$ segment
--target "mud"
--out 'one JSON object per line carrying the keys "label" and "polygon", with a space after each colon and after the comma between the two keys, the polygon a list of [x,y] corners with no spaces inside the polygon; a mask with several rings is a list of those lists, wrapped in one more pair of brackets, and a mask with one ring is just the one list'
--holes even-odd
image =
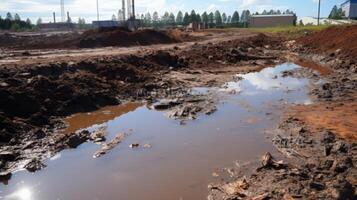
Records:
{"label": "mud", "polygon": [[[34,34],[16,34],[8,33],[0,34],[0,39],[1,41],[0,48],[24,50],[31,49],[70,49],[87,48],[104,47],[115,46],[119,47],[140,46],[156,44],[165,44],[193,40],[193,38],[185,35],[185,34],[178,31],[167,31],[141,30],[132,32],[121,28],[107,28],[103,29],[90,30],[82,32],[67,32],[50,34],[52,33]],[[22,55],[30,55],[29,51],[24,51]]]}
{"label": "mud", "polygon": [[[313,105],[300,105],[292,106],[280,123],[277,129],[267,133],[280,154],[276,155],[280,159],[274,159],[269,152],[262,159],[262,164],[256,164],[256,170],[247,170],[247,166],[236,167],[230,178],[226,178],[223,182],[209,185],[209,199],[337,199],[357,199],[357,187],[356,178],[357,174],[356,163],[357,152],[355,134],[355,122],[357,114],[355,107],[356,83],[355,45],[348,38],[356,38],[355,26],[347,26],[345,27],[333,27],[321,32],[312,33],[295,41],[287,41],[286,46],[296,52],[304,60],[311,60],[318,64],[314,64],[309,68],[300,68],[283,72],[284,77],[309,77],[311,81],[310,94],[314,101]],[[324,66],[325,70],[319,66]],[[303,67],[302,62],[298,61]]]}
{"label": "mud", "polygon": [[[2,157],[1,175],[6,175],[26,165],[34,159],[40,161],[53,155],[60,150],[67,148],[75,148],[86,141],[91,140],[90,133],[85,132],[67,133],[58,133],[58,129],[66,126],[61,118],[75,113],[93,111],[108,105],[117,105],[125,101],[134,100],[144,100],[154,103],[160,99],[179,99],[177,105],[170,110],[170,117],[184,121],[188,119],[194,119],[201,113],[210,114],[215,111],[215,98],[192,96],[188,89],[196,85],[205,86],[218,86],[240,72],[246,73],[264,68],[269,64],[282,62],[284,59],[279,51],[273,51],[279,47],[277,40],[261,34],[252,37],[248,40],[237,39],[227,42],[194,44],[191,49],[174,48],[168,51],[147,51],[134,55],[111,56],[66,62],[54,62],[39,64],[10,64],[1,66],[0,86],[0,115],[2,119],[0,133],[1,151],[12,152],[10,157],[6,156]],[[211,80],[192,79],[188,80],[182,76],[178,76],[174,74],[189,75],[199,68],[202,74],[213,74]],[[220,79],[213,78],[219,74]],[[222,67],[217,69],[217,63]],[[208,60],[207,55],[213,57]],[[221,62],[228,59],[227,63]],[[269,43],[269,47],[263,46]],[[249,59],[244,58],[249,55]]]}
{"label": "mud", "polygon": [[[350,26],[339,28],[332,28],[319,33],[310,33],[306,36],[295,41],[283,41],[284,38],[259,34],[247,34],[243,36],[224,34],[225,40],[205,40],[190,43],[163,46],[144,49],[134,48],[119,54],[96,53],[81,56],[87,52],[79,51],[77,56],[47,57],[34,56],[32,51],[27,52],[26,48],[63,47],[45,43],[39,47],[27,44],[23,39],[14,39],[7,35],[8,39],[23,42],[26,46],[16,46],[16,41],[10,48],[21,48],[19,58],[29,57],[26,61],[11,61],[9,55],[4,55],[5,62],[0,67],[0,175],[2,183],[7,184],[13,173],[24,168],[33,173],[46,167],[45,160],[65,149],[72,149],[89,142],[101,146],[91,153],[98,159],[111,154],[129,135],[130,131],[115,132],[114,137],[110,138],[104,128],[91,131],[86,129],[90,125],[103,123],[120,115],[121,111],[101,118],[94,114],[94,119],[83,117],[83,113],[94,111],[109,105],[119,105],[129,101],[142,102],[151,110],[164,111],[166,117],[179,121],[181,126],[204,115],[219,115],[219,103],[225,95],[232,95],[238,98],[240,94],[252,95],[259,90],[266,92],[276,88],[279,97],[286,95],[288,99],[275,99],[281,106],[257,118],[250,116],[240,120],[251,128],[261,120],[272,117],[293,103],[300,104],[290,107],[277,129],[265,133],[278,152],[265,153],[260,165],[255,161],[224,170],[221,174],[214,172],[214,177],[220,177],[220,182],[209,185],[209,199],[356,199],[356,159],[355,127],[354,123],[356,114],[355,103],[357,83],[354,46],[338,38],[334,33],[344,34],[355,27]],[[101,30],[79,34],[81,43],[71,43],[73,35],[68,36],[68,42],[60,41],[72,48],[101,47],[111,45],[146,45],[154,43],[165,43],[178,42],[180,36],[147,31],[131,33],[120,30]],[[272,69],[268,68],[288,61],[293,52],[294,63],[300,63],[304,68],[287,67]],[[308,82],[311,99],[301,102],[293,100],[300,99],[302,87]],[[257,109],[241,99],[236,103],[249,112]],[[120,41],[108,42],[109,38],[119,36],[128,37],[127,44]],[[88,123],[78,124],[75,117],[66,118],[74,113],[81,113],[79,121],[88,120]],[[133,150],[141,146],[139,141],[132,141],[129,146]],[[331,36],[333,45],[327,45],[325,34]],[[124,113],[137,109],[134,107],[125,107]],[[252,90],[252,94],[242,91],[242,86]],[[257,95],[260,100],[272,95],[264,92],[265,97]],[[351,33],[347,38],[354,38],[356,34]],[[71,126],[71,118],[77,126]],[[148,38],[139,34],[149,35],[154,34]],[[230,144],[235,141],[224,141]]]}

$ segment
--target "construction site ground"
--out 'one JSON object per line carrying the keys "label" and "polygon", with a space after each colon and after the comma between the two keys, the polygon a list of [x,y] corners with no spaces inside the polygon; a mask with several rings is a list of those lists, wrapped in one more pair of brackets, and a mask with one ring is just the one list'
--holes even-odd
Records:
{"label": "construction site ground", "polygon": [[[248,29],[211,30],[198,32],[142,30],[138,32],[116,29],[87,31],[83,33],[31,34],[0,33],[0,179],[4,187],[0,187],[0,198],[16,198],[17,192],[26,186],[38,200],[62,198],[67,199],[115,199],[119,196],[124,199],[211,199],[357,199],[356,93],[357,83],[357,26],[337,26],[314,32],[301,31],[292,38],[285,34],[252,32]],[[58,174],[66,174],[77,180],[66,185],[66,179]],[[52,181],[58,182],[50,187]],[[112,190],[114,186],[121,189]]]}

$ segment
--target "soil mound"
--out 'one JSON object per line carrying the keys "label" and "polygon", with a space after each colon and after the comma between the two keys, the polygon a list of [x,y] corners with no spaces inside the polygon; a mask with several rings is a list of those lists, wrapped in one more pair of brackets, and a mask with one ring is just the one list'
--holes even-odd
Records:
{"label": "soil mound", "polygon": [[160,44],[164,44],[178,42],[177,38],[171,37],[168,33],[152,30],[141,30],[133,32],[120,28],[115,29],[105,29],[91,30],[84,33],[83,34],[77,47],[84,48],[102,47],[111,46],[126,46],[141,45]]}
{"label": "soil mound", "polygon": [[89,30],[81,34],[76,32],[62,34],[43,34],[23,35],[9,34],[11,33],[0,34],[0,47],[16,49],[67,49],[86,48],[103,47],[114,46],[125,47],[139,45],[164,44],[179,42],[181,41],[180,36],[176,33],[165,31],[160,31],[145,29],[147,30],[132,31],[134,32],[121,28],[107,28],[105,29],[101,29]]}
{"label": "soil mound", "polygon": [[348,26],[337,26],[331,27],[322,31],[316,32],[298,39],[298,42],[303,45],[303,46],[319,53],[324,53],[322,52],[331,53],[335,53],[337,50],[346,55],[346,58],[350,58],[352,60],[357,60],[357,25],[350,25]]}

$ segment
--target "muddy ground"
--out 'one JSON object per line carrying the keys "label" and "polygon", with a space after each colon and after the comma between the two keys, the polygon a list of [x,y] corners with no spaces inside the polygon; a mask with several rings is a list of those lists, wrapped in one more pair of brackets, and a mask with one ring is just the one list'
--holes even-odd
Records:
{"label": "muddy ground", "polygon": [[[282,155],[284,162],[276,161],[268,152],[264,157],[262,164],[254,171],[243,166],[238,167],[231,177],[209,186],[209,199],[356,199],[357,174],[355,128],[354,121],[356,114],[356,65],[353,53],[345,43],[339,42],[327,51],[324,47],[319,50],[319,43],[308,45],[320,37],[316,32],[293,41],[280,36],[271,36],[239,30],[220,33],[216,32],[186,36],[191,40],[172,44],[160,44],[146,47],[118,48],[104,48],[69,50],[39,50],[10,46],[3,47],[0,63],[0,174],[4,183],[9,179],[14,171],[24,168],[32,172],[44,168],[43,160],[66,148],[74,148],[87,141],[97,141],[101,138],[100,134],[93,134],[86,131],[71,133],[57,131],[64,127],[63,118],[75,113],[92,111],[108,105],[116,105],[133,100],[145,100],[156,109],[168,110],[168,117],[183,121],[196,118],[198,114],[210,114],[215,111],[216,97],[205,95],[192,95],[188,90],[193,87],[218,86],[236,78],[236,74],[257,71],[283,62],[288,58],[292,57],[298,62],[302,60],[311,60],[318,64],[321,74],[317,75],[308,70],[284,72],[285,76],[312,76],[316,81],[311,87],[311,94],[315,100],[314,108],[303,106],[296,106],[289,111],[276,130],[267,133]],[[327,117],[318,120],[312,115],[325,111]],[[108,46],[105,40],[97,39],[104,43],[81,47],[99,47]],[[115,145],[125,137],[124,135],[109,143]],[[162,40],[153,43],[171,43],[179,40]],[[110,145],[97,155],[103,155]],[[336,126],[335,117],[342,122]],[[309,115],[304,115],[303,111],[310,111]],[[108,37],[104,35],[95,38]],[[349,116],[345,114],[348,109]]]}
{"label": "muddy ground", "polygon": [[[356,38],[356,26],[348,26],[346,27],[333,27],[318,33],[314,33],[296,40],[286,42],[287,47],[292,50],[301,58],[311,60],[329,70],[323,70],[320,76],[316,76],[311,70],[299,70],[285,72],[284,76],[305,77],[313,78],[314,82],[311,86],[310,94],[316,101],[311,105],[297,105],[290,108],[282,119],[276,130],[269,131],[267,135],[281,154],[278,161],[269,153],[263,156],[260,164],[256,164],[254,170],[243,165],[234,167],[229,179],[210,185],[208,199],[324,199],[357,199],[357,165],[356,120],[357,113],[356,100],[357,72],[355,44],[348,42],[350,38]],[[341,35],[347,36],[341,39]]]}
{"label": "muddy ground", "polygon": [[[216,98],[206,98],[206,96],[193,96],[189,94],[188,89],[197,86],[219,86],[238,73],[244,73],[258,70],[282,61],[281,52],[273,49],[280,49],[279,39],[268,37],[262,34],[242,34],[223,41],[219,40],[211,42],[180,44],[186,47],[174,46],[166,50],[157,50],[153,48],[130,54],[106,56],[97,56],[93,58],[79,56],[74,58],[69,62],[47,58],[45,63],[39,58],[40,63],[28,63],[21,60],[1,65],[0,90],[1,111],[0,115],[2,119],[0,136],[1,142],[1,175],[8,178],[10,173],[23,167],[32,171],[42,168],[42,160],[65,148],[74,148],[88,140],[95,140],[86,132],[67,134],[60,134],[57,130],[64,126],[61,119],[74,113],[92,111],[108,105],[116,105],[126,101],[139,100],[145,100],[153,103],[156,109],[171,109],[170,117],[178,120],[194,119],[199,112],[209,114],[215,111]],[[155,103],[160,98],[166,100]]]}

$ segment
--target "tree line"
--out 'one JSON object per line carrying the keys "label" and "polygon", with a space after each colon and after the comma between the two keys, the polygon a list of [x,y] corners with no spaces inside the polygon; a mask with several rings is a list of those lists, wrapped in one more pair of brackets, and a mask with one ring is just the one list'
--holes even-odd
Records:
{"label": "tree line", "polygon": [[[248,10],[244,10],[240,13],[237,11],[233,12],[233,14],[229,15],[224,12],[223,13],[218,10],[214,12],[204,12],[201,14],[195,12],[197,11],[193,10],[189,13],[189,12],[182,13],[184,12],[180,11],[175,15],[175,14],[171,12],[165,12],[161,17],[157,11],[151,13],[149,12],[145,14],[138,15],[137,18],[141,20],[142,26],[147,27],[178,26],[186,26],[193,22],[204,23],[208,28],[217,27],[244,27],[248,26],[249,20],[252,15],[271,15],[288,14],[292,14],[296,16],[294,12],[289,10],[283,11],[277,10],[273,10],[267,11],[252,13]],[[112,20],[122,20],[122,10],[119,10],[118,14],[118,18],[114,15],[112,16]]]}
{"label": "tree line", "polygon": [[16,31],[20,30],[31,29],[34,27],[32,24],[30,19],[28,17],[25,21],[21,19],[21,17],[17,13],[13,16],[10,12],[8,13],[7,13],[5,18],[2,18],[2,16],[0,16],[0,29],[3,30],[11,30]]}

